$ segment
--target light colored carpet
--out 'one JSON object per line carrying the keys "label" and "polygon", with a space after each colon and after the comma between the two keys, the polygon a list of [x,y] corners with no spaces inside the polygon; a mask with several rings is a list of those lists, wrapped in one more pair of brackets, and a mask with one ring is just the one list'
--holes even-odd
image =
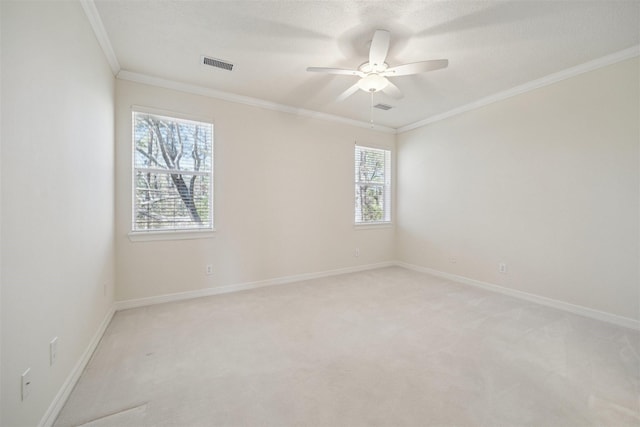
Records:
{"label": "light colored carpet", "polygon": [[640,337],[637,332],[400,268],[394,267],[118,312],[57,421],[56,426],[86,425],[93,426],[422,426],[431,425],[462,426],[640,426]]}

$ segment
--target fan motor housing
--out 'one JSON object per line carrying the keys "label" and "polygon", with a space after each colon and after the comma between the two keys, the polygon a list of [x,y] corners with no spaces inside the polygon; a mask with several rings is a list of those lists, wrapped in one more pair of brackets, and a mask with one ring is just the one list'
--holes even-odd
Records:
{"label": "fan motor housing", "polygon": [[362,72],[367,74],[372,73],[379,73],[383,72],[388,68],[388,64],[384,63],[376,67],[373,67],[369,62],[365,62],[359,66],[358,70]]}

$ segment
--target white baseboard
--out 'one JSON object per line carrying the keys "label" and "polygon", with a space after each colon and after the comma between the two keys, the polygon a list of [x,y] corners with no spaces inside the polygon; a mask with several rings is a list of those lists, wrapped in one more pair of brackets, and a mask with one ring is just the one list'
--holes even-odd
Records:
{"label": "white baseboard", "polygon": [[145,298],[115,302],[109,310],[87,347],[62,386],[39,423],[37,427],[48,427],[52,426],[59,414],[89,361],[103,336],[116,311],[174,301],[178,301],[206,296],[221,294],[264,287],[337,275],[394,266],[395,262],[378,263],[344,268],[313,273],[308,273],[265,280],[231,285],[226,286]]}
{"label": "white baseboard", "polygon": [[49,407],[38,425],[40,427],[48,427],[52,426],[59,414],[93,354],[108,326],[115,312],[115,308],[112,304],[103,320],[87,347],[62,386]]}
{"label": "white baseboard", "polygon": [[331,276],[393,266],[397,266],[433,275],[457,282],[481,288],[550,307],[628,328],[640,330],[640,321],[585,307],[517,290],[433,269],[399,261],[364,265],[312,273],[307,273],[270,279],[191,291],[130,300],[118,301],[114,304],[116,311],[164,303],[247,290]]}
{"label": "white baseboard", "polygon": [[381,262],[383,263],[370,264],[312,273],[307,273],[264,280],[202,289],[178,293],[162,295],[144,298],[118,301],[115,304],[116,311],[170,302],[222,294],[271,286],[278,285],[307,280],[381,268],[394,266],[398,263],[392,262]]}
{"label": "white baseboard", "polygon": [[398,261],[394,265],[443,278],[453,281],[492,291],[535,303],[591,318],[603,321],[631,329],[640,330],[640,321],[585,307],[521,291],[503,287],[501,286],[429,268]]}
{"label": "white baseboard", "polygon": [[264,280],[178,293],[115,302],[106,315],[97,331],[79,360],[51,404],[38,425],[40,427],[48,427],[52,426],[94,352],[116,311],[175,301],[228,293],[332,276],[381,268],[396,266],[424,273],[510,296],[520,299],[606,322],[631,329],[640,330],[640,321],[545,297],[520,291],[433,269],[399,261],[364,265],[312,273],[307,273]]}

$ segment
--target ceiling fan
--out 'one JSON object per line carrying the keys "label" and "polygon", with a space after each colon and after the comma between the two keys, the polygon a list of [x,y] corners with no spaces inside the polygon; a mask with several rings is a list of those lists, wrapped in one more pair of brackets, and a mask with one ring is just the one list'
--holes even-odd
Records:
{"label": "ceiling fan", "polygon": [[399,99],[403,97],[402,92],[386,77],[395,77],[416,74],[448,67],[448,59],[428,60],[391,67],[385,62],[389,46],[390,38],[389,31],[380,29],[375,31],[371,44],[369,54],[369,61],[360,65],[357,70],[321,67],[308,67],[306,71],[332,74],[357,76],[361,79],[341,94],[337,100],[342,101],[353,94],[359,89],[372,93],[381,91],[394,98]]}

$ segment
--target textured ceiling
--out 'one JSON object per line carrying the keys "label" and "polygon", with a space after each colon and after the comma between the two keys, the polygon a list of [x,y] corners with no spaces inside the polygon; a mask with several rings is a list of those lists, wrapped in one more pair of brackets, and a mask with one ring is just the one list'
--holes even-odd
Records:
{"label": "textured ceiling", "polygon": [[[94,0],[107,34],[122,70],[133,72],[367,122],[370,117],[370,94],[360,91],[341,103],[335,99],[356,81],[356,77],[305,72],[308,66],[355,68],[367,60],[369,42],[376,28],[391,31],[391,42],[387,62],[390,66],[430,59],[449,58],[449,68],[419,75],[390,78],[406,95],[399,101],[377,93],[374,100],[394,106],[390,111],[373,110],[376,124],[398,128],[459,107],[477,100],[562,70],[638,45],[640,41],[640,1],[280,1],[170,1]],[[199,65],[201,54],[233,62],[232,72]]]}

